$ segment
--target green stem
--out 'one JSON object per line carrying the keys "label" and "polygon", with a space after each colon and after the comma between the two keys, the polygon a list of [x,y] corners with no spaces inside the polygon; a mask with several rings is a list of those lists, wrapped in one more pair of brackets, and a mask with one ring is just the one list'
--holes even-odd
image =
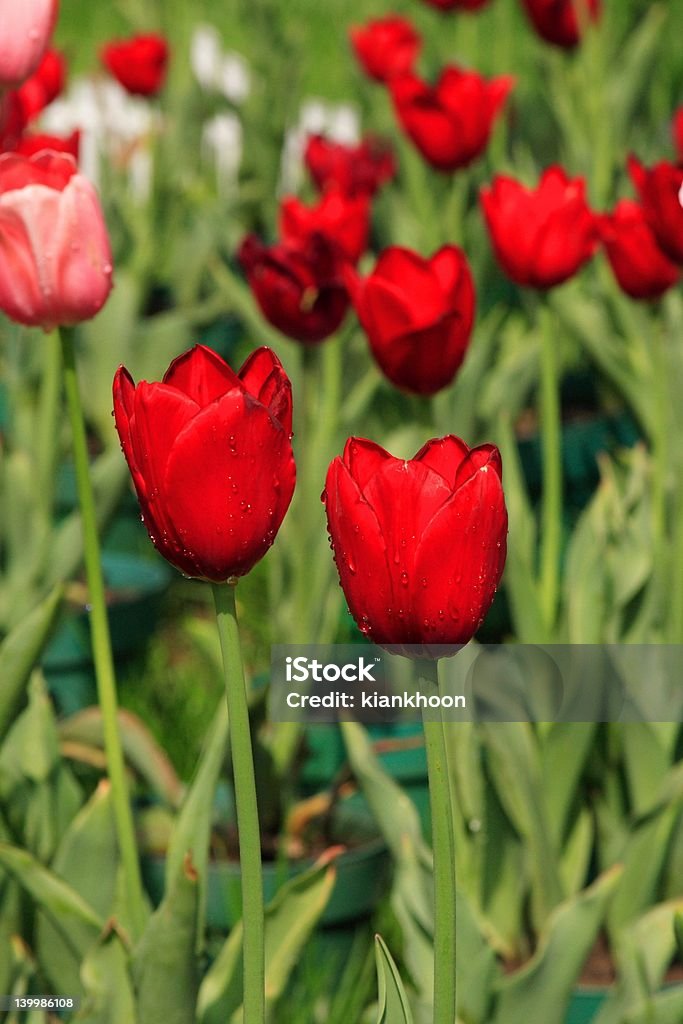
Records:
{"label": "green stem", "polygon": [[554,331],[555,319],[547,308],[541,307],[539,312],[541,343],[540,359],[541,363],[540,402],[543,487],[541,515],[540,568],[540,589],[544,616],[547,627],[552,628],[556,620],[559,589],[559,575],[562,529],[562,480],[561,419],[557,349],[558,339]]}
{"label": "green stem", "polygon": [[60,346],[57,332],[53,331],[44,340],[45,353],[43,365],[36,451],[37,455],[39,492],[47,515],[52,516],[55,485],[55,471],[57,452],[57,438],[59,419],[61,363]]}
{"label": "green stem", "polygon": [[[444,724],[442,718],[430,721],[424,714],[423,719],[429,783],[434,871],[434,1005],[433,1020],[439,1024],[450,1024],[456,1022],[456,887],[455,846],[450,778]],[[439,693],[438,662],[425,660],[421,666],[421,678],[427,685],[427,689],[434,689]]]}
{"label": "green stem", "polygon": [[223,659],[230,728],[230,738],[238,828],[242,887],[243,953],[243,1007],[245,1024],[264,1024],[265,1014],[264,913],[260,833],[248,706],[235,603],[235,586],[228,583],[213,585],[218,628]]}
{"label": "green stem", "polygon": [[667,478],[669,466],[668,367],[665,335],[661,325],[657,325],[654,331],[654,340],[652,351],[654,365],[655,429],[652,440],[653,450],[653,533],[654,567],[655,576],[662,582],[665,574],[668,559],[666,529]]}
{"label": "green stem", "polygon": [[139,937],[145,925],[146,917],[132,814],[130,805],[121,740],[118,725],[116,687],[99,543],[94,495],[90,475],[86,433],[79,391],[72,330],[63,327],[60,332],[64,385],[71,430],[77,490],[82,522],[85,564],[89,594],[91,641],[99,701],[102,717],[107,768],[111,787],[118,841],[130,914],[130,923],[134,938]]}

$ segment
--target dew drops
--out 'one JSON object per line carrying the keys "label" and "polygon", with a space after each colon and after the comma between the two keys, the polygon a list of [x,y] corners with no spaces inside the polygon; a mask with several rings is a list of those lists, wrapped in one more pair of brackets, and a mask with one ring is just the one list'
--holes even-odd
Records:
{"label": "dew drops", "polygon": [[400,581],[402,586],[406,587],[408,586],[409,578],[407,571],[403,570],[400,575]]}

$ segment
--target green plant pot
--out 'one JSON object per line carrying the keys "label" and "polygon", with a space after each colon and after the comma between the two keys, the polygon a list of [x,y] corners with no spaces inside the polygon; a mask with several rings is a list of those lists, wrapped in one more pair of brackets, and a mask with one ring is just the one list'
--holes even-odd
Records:
{"label": "green plant pot", "polygon": [[[119,664],[143,650],[155,626],[162,599],[171,579],[171,571],[163,562],[154,562],[128,554],[104,552],[102,561],[109,602],[109,618],[114,659]],[[90,633],[87,612],[82,609],[67,614],[45,652],[42,663],[49,689],[60,714],[67,715],[96,702],[96,690],[90,643]]]}
{"label": "green plant pot", "polygon": [[[332,827],[332,842],[344,844],[344,840],[352,838],[359,843],[336,858],[336,881],[329,901],[320,921],[321,927],[339,928],[368,917],[386,891],[389,877],[389,857],[385,846],[365,808],[349,801],[347,806],[339,805]],[[209,862],[207,888],[207,926],[227,933],[240,917],[241,897],[241,872],[239,863],[223,860]],[[268,903],[286,881],[311,867],[313,862],[310,858],[294,862],[263,863],[264,898]],[[162,900],[164,888],[165,858],[161,856],[143,855],[141,862],[143,878],[152,902],[156,905]]]}
{"label": "green plant pot", "polygon": [[577,988],[573,993],[564,1024],[590,1024],[607,997],[609,989],[597,987]]}

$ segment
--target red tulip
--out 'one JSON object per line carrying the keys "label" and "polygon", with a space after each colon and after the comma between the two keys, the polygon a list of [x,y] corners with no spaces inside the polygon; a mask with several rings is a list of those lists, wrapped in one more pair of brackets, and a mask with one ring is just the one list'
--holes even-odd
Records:
{"label": "red tulip", "polygon": [[401,389],[418,394],[434,394],[452,381],[464,358],[469,343],[475,312],[475,291],[471,273],[463,252],[455,246],[447,245],[428,260],[405,248],[389,247],[383,251],[373,272],[364,281],[355,272],[348,275],[351,298],[361,323],[367,335],[375,359],[389,380]]}
{"label": "red tulip", "polygon": [[66,62],[62,54],[51,48],[44,55],[40,65],[33,75],[22,84],[16,92],[26,121],[30,120],[36,116],[63,91],[66,77]]}
{"label": "red tulip", "polygon": [[101,50],[101,59],[109,71],[129,93],[150,96],[157,94],[163,86],[166,76],[169,52],[168,45],[164,37],[157,33],[132,36],[130,39],[109,43]]}
{"label": "red tulip", "polygon": [[631,200],[624,199],[617,204],[612,214],[599,217],[597,221],[601,239],[614,274],[622,290],[635,299],[654,299],[659,297],[679,280],[680,274],[679,269],[660,248],[640,206]]}
{"label": "red tulip", "polygon": [[582,18],[597,22],[601,12],[601,0],[523,0],[524,7],[531,23],[539,35],[546,41],[563,48],[573,48],[579,43],[582,32]]}
{"label": "red tulip", "polygon": [[569,179],[562,168],[554,166],[544,170],[537,189],[529,189],[513,179],[505,176],[496,176],[491,187],[482,189],[481,200],[490,236],[498,260],[509,277],[519,285],[547,289],[567,280],[593,255],[597,242],[595,219],[585,200],[585,181],[581,178]]}
{"label": "red tulip", "polygon": [[30,158],[8,153],[0,158],[0,308],[11,318],[23,324],[50,329],[57,325],[71,325],[94,316],[104,304],[112,287],[112,266],[109,239],[96,192],[88,180],[78,173],[75,162],[70,156],[44,151]]}
{"label": "red tulip", "polygon": [[121,366],[114,377],[114,419],[150,538],[165,558],[186,575],[219,582],[246,574],[270,548],[290,503],[295,485],[295,466],[291,443],[291,385],[277,357],[266,347],[253,352],[237,374],[212,350],[199,344],[173,361],[161,383],[134,382],[126,369]]}
{"label": "red tulip", "polygon": [[431,649],[432,645],[460,646],[468,642],[482,623],[501,579],[506,553],[507,517],[501,479],[502,472],[499,451],[491,444],[471,449],[460,439],[451,435],[429,441],[409,462],[393,457],[376,443],[358,438],[348,439],[343,457],[337,457],[329,467],[323,496],[336,565],[348,606],[362,633],[382,646],[430,645],[421,651],[422,656],[436,657],[445,652]]}
{"label": "red tulip", "polygon": [[628,162],[629,173],[639,194],[644,213],[660,246],[671,259],[678,263],[683,263],[683,167],[662,161],[650,169],[645,168],[635,157],[631,156]]}
{"label": "red tulip", "polygon": [[329,189],[314,207],[308,207],[295,197],[286,197],[280,203],[280,231],[284,241],[302,245],[314,233],[320,234],[337,246],[348,260],[355,264],[367,248],[370,222],[370,198],[362,194],[352,198],[336,189]]}
{"label": "red tulip", "polygon": [[27,124],[23,109],[16,90],[11,90],[2,95],[0,92],[0,152],[7,152],[13,150],[22,136]]}
{"label": "red tulip", "polygon": [[51,36],[57,19],[58,7],[57,0],[0,0],[0,92],[7,88],[15,88],[31,75],[39,65]]}
{"label": "red tulip", "polygon": [[373,196],[380,186],[392,178],[396,169],[392,151],[384,141],[369,136],[357,145],[347,145],[329,140],[319,134],[309,137],[304,154],[304,161],[318,189],[322,191],[334,186],[347,195],[352,196],[364,195]]}
{"label": "red tulip", "polygon": [[320,342],[330,335],[340,326],[348,307],[348,298],[342,277],[343,260],[337,246],[332,244],[319,234],[313,234],[303,244],[281,243],[268,247],[252,234],[241,243],[238,256],[260,309],[267,320],[284,334],[293,339],[308,344]]}
{"label": "red tulip", "polygon": [[500,111],[513,84],[512,77],[502,76],[488,81],[478,74],[452,66],[444,69],[435,86],[428,85],[414,74],[407,74],[392,80],[389,84],[397,116],[404,130],[427,161],[438,170],[448,172],[464,167],[481,155],[488,143],[496,116]]}
{"label": "red tulip", "polygon": [[672,122],[672,135],[678,162],[683,164],[683,105],[675,113]]}
{"label": "red tulip", "polygon": [[380,82],[386,82],[394,76],[411,70],[421,47],[421,38],[410,22],[397,15],[390,15],[384,18],[369,21],[366,25],[351,28],[349,34],[352,46],[358,61],[369,77]]}
{"label": "red tulip", "polygon": [[77,129],[67,137],[63,137],[41,134],[25,134],[20,138],[13,151],[26,157],[31,157],[45,150],[68,154],[77,162],[79,157],[80,139],[80,133]]}
{"label": "red tulip", "polygon": [[425,0],[426,3],[444,12],[456,10],[471,11],[476,11],[484,7],[490,0]]}

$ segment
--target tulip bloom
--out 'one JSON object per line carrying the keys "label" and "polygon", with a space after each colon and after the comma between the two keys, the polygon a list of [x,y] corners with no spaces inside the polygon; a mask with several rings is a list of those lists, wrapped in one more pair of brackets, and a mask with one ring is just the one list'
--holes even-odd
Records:
{"label": "tulip bloom", "polygon": [[[359,438],[348,439],[344,453],[329,466],[323,497],[336,565],[348,606],[361,632],[381,646],[430,645],[464,645],[475,634],[489,609],[501,577],[506,555],[507,515],[501,479],[502,471],[499,450],[488,444],[471,449],[460,439],[452,435],[430,441],[409,461],[395,458],[374,442]],[[439,656],[443,651],[431,652],[428,646],[422,656]]]}
{"label": "tulip bloom", "polygon": [[11,318],[23,324],[51,329],[58,325],[71,325],[94,316],[104,304],[112,287],[112,259],[107,231],[95,189],[78,171],[71,156],[44,151],[31,158],[9,153],[0,157],[0,308]]}
{"label": "tulip bloom", "polygon": [[488,81],[478,74],[451,66],[444,69],[435,85],[431,86],[414,74],[409,73],[392,80],[389,85],[396,114],[404,130],[425,159],[435,168],[444,172],[450,172],[468,165],[482,154],[488,143],[496,116],[500,111],[513,84],[513,78],[502,76]]}
{"label": "tulip bloom", "polygon": [[295,197],[286,197],[280,203],[280,232],[284,241],[303,245],[310,236],[316,233],[322,235],[341,250],[346,259],[355,264],[367,248],[370,223],[370,198],[362,194],[356,197],[349,197],[335,188],[326,192],[315,206],[308,207]]}
{"label": "tulip bloom", "polygon": [[612,214],[599,217],[597,221],[600,237],[614,274],[622,290],[632,298],[647,300],[658,298],[679,280],[680,272],[678,268],[660,248],[641,208],[636,202],[624,199],[617,204]]}
{"label": "tulip bloom", "polygon": [[582,25],[577,13],[583,4],[586,19],[597,21],[601,12],[601,0],[523,0],[523,4],[529,19],[539,36],[548,42],[562,48],[571,49],[580,42]]}
{"label": "tulip bloom", "polygon": [[24,134],[17,142],[13,151],[26,157],[31,157],[45,150],[68,154],[77,162],[79,157],[80,141],[80,132],[76,130],[66,137],[41,134]]}
{"label": "tulip bloom", "polygon": [[342,277],[343,260],[337,246],[332,244],[320,234],[312,234],[303,244],[281,243],[268,247],[252,234],[246,237],[239,248],[238,256],[260,309],[267,320],[285,335],[295,340],[308,344],[318,343],[328,337],[340,326],[348,307],[348,297]]}
{"label": "tulip bloom", "polygon": [[134,382],[126,369],[121,366],[114,377],[114,419],[150,538],[164,557],[185,575],[220,583],[247,573],[269,550],[290,503],[295,485],[295,466],[291,443],[291,385],[277,357],[266,347],[253,352],[237,374],[212,350],[199,344],[172,362],[161,383]]}
{"label": "tulip bloom", "polygon": [[373,272],[364,280],[352,271],[347,274],[351,298],[377,363],[391,382],[405,391],[427,395],[434,394],[452,381],[466,354],[474,319],[475,291],[472,276],[463,252],[455,246],[446,245],[428,260],[405,248],[389,247],[382,252]]}
{"label": "tulip bloom", "polygon": [[129,93],[145,96],[152,96],[157,94],[163,86],[166,76],[169,52],[168,45],[163,36],[154,33],[133,36],[129,39],[107,44],[101,51],[101,59],[108,70]]}
{"label": "tulip bloom", "polygon": [[13,150],[22,136],[27,124],[23,109],[18,97],[18,92],[11,90],[4,94],[0,93],[0,152],[7,152]]}
{"label": "tulip bloom", "polygon": [[421,38],[410,22],[396,14],[384,18],[372,20],[363,26],[351,27],[349,34],[352,47],[361,66],[369,77],[379,82],[386,82],[394,76],[411,70],[421,47]]}
{"label": "tulip bloom", "polygon": [[639,194],[644,213],[654,233],[659,245],[669,257],[677,263],[683,263],[683,166],[679,166],[663,161],[648,170],[633,155],[628,162],[630,176]]}
{"label": "tulip bloom", "polygon": [[63,91],[66,78],[66,62],[64,56],[53,48],[45,53],[39,66],[31,77],[26,80],[16,92],[26,121],[33,119]]}
{"label": "tulip bloom", "polygon": [[57,19],[58,7],[57,0],[0,0],[0,92],[4,89],[17,87],[35,71],[39,65],[50,39]]}
{"label": "tulip bloom", "polygon": [[329,140],[319,134],[309,137],[304,153],[304,161],[318,189],[324,191],[333,186],[349,196],[366,195],[372,197],[383,184],[393,178],[396,170],[393,154],[389,146],[381,140],[369,136],[357,145],[347,145]]}
{"label": "tulip bloom", "polygon": [[491,187],[482,189],[481,200],[489,232],[497,258],[507,275],[519,285],[543,289],[547,289],[567,280],[593,255],[597,242],[597,233],[594,216],[588,207],[585,196],[585,181],[581,178],[569,179],[562,168],[554,166],[544,170],[537,189],[529,189],[513,179],[505,176],[496,176]]}
{"label": "tulip bloom", "polygon": [[444,12],[449,12],[454,10],[471,11],[476,11],[484,7],[490,0],[425,0],[426,3]]}

